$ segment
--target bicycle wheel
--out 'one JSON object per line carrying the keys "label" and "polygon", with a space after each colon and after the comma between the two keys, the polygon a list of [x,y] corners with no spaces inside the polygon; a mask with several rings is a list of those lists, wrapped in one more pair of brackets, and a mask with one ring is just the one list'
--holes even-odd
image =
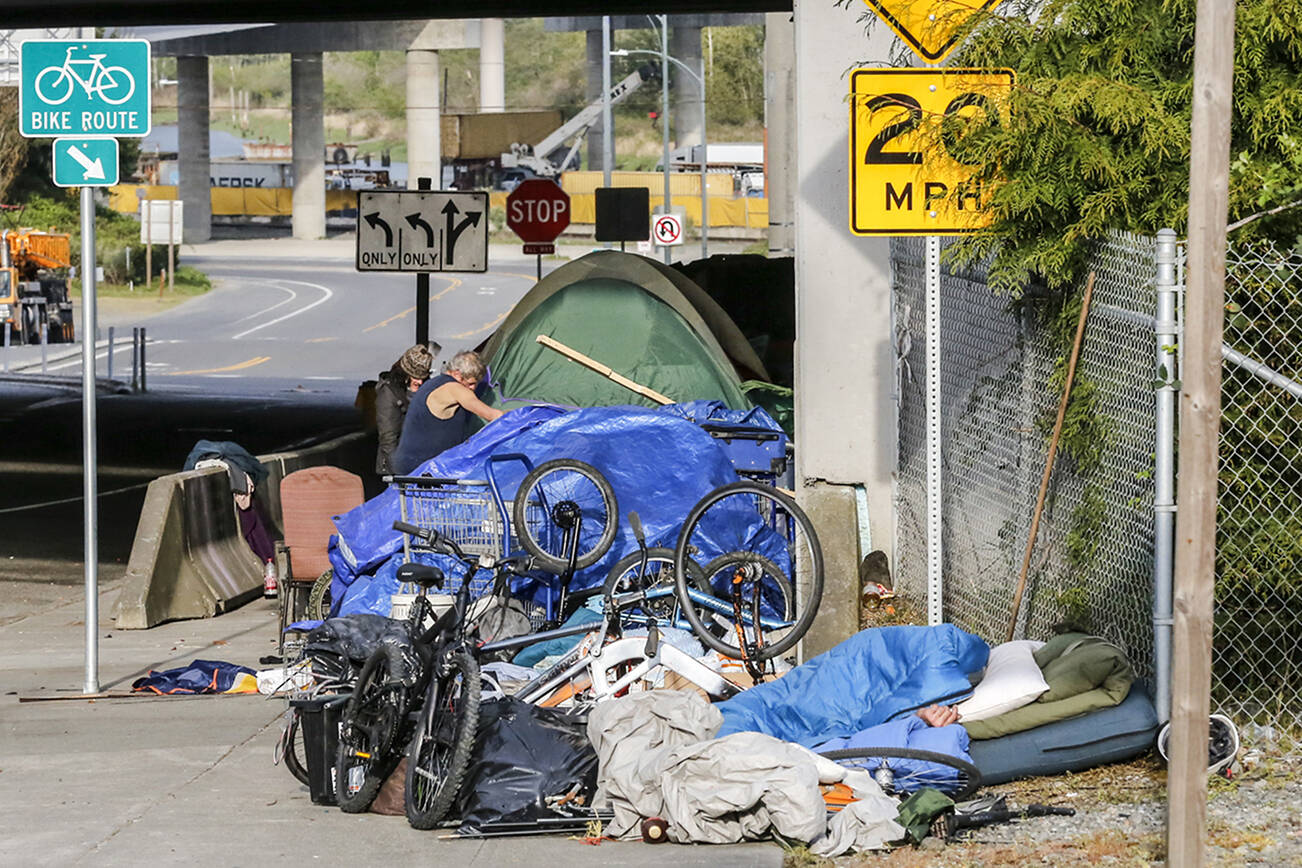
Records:
{"label": "bicycle wheel", "polygon": [[979,789],[982,775],[973,764],[959,757],[935,752],[901,747],[897,748],[854,748],[828,751],[820,755],[841,764],[869,771],[886,793],[891,795],[909,793],[925,787],[938,789],[955,801],[961,801],[969,797]]}
{"label": "bicycle wheel", "polygon": [[569,567],[567,546],[573,544],[575,548],[574,569],[582,569],[593,564],[607,552],[615,536],[618,510],[614,493],[606,479],[591,465],[572,459],[558,459],[542,463],[525,477],[516,493],[513,508],[514,530],[524,547],[542,569],[559,574]]}
{"label": "bicycle wheel", "polygon": [[128,70],[119,66],[104,67],[93,83],[93,89],[97,89],[100,99],[111,105],[119,105],[126,102],[134,93],[136,85],[134,78]]}
{"label": "bicycle wheel", "polygon": [[300,711],[296,708],[291,708],[288,719],[277,747],[276,757],[284,762],[286,768],[296,780],[305,785],[310,785],[307,769],[306,746],[300,722]]}
{"label": "bicycle wheel", "polygon": [[[811,521],[790,497],[775,489],[753,481],[741,481],[716,488],[694,506],[683,525],[675,550],[676,580],[683,613],[701,642],[721,654],[763,661],[782,654],[794,646],[811,626],[821,600],[824,576],[821,547]],[[689,606],[691,589],[682,568],[694,553],[706,560],[707,589],[717,602],[708,606],[699,600]],[[700,609],[710,608],[711,619],[701,618]],[[737,604],[743,609],[739,624],[734,612]]]}
{"label": "bicycle wheel", "polygon": [[[37,95],[41,100],[50,105],[59,105],[66,101],[72,94],[74,90],[74,83],[71,75],[66,72],[63,67],[46,67],[36,78],[34,86]],[[49,78],[50,74],[54,75],[53,80]]]}
{"label": "bicycle wheel", "polygon": [[[680,626],[679,603],[674,568],[674,551],[666,547],[652,547],[647,550],[646,567],[639,586],[638,578],[642,560],[641,552],[634,552],[619,560],[612,568],[604,584],[603,593],[618,595],[641,589],[651,592],[667,590],[668,594],[655,597],[628,610],[628,614],[643,613],[671,626]],[[690,585],[700,590],[705,590],[704,573],[696,562],[690,559],[687,563]]]}
{"label": "bicycle wheel", "polygon": [[325,620],[331,608],[331,587],[333,579],[333,569],[327,569],[314,583],[310,591],[305,613],[305,617],[310,620]]}
{"label": "bicycle wheel", "polygon": [[442,820],[457,798],[468,767],[478,726],[481,689],[479,666],[468,653],[461,651],[451,655],[448,672],[439,678],[421,712],[416,731],[409,746],[404,801],[406,815],[412,828],[430,830]]}
{"label": "bicycle wheel", "polygon": [[336,763],[336,799],[341,810],[348,813],[360,813],[368,809],[394,764],[391,750],[401,723],[406,713],[407,697],[405,687],[390,678],[390,660],[384,648],[378,648],[367,659],[341,717]]}

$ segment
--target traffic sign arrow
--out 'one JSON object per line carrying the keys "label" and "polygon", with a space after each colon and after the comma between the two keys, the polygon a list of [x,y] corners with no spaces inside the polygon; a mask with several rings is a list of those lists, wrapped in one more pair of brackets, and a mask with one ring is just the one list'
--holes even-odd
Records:
{"label": "traffic sign arrow", "polygon": [[435,246],[434,231],[432,226],[422,218],[421,214],[419,212],[405,216],[405,220],[413,229],[422,228],[426,236],[426,246],[431,248]]}
{"label": "traffic sign arrow", "polygon": [[464,219],[454,226],[455,216],[460,212],[454,201],[449,201],[442,210],[446,216],[447,224],[445,239],[446,250],[445,255],[445,261],[455,261],[454,252],[456,243],[460,235],[469,227],[478,225],[482,211],[467,211]]}
{"label": "traffic sign arrow", "polygon": [[365,219],[372,229],[382,227],[386,237],[385,247],[393,247],[393,233],[389,224],[381,218],[378,211],[365,215]]}
{"label": "traffic sign arrow", "polygon": [[68,147],[68,154],[84,168],[84,180],[104,180],[106,177],[101,159],[96,157],[93,161],[74,144]]}

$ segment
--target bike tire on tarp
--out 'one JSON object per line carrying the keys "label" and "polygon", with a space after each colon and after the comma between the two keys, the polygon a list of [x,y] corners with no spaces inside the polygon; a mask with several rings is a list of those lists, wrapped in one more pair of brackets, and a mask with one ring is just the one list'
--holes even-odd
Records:
{"label": "bike tire on tarp", "polygon": [[479,731],[460,801],[461,834],[472,834],[486,824],[527,822],[569,816],[573,811],[547,808],[547,800],[575,793],[567,802],[575,809],[591,804],[596,785],[598,759],[586,733],[586,715],[534,706],[509,697],[482,704]]}

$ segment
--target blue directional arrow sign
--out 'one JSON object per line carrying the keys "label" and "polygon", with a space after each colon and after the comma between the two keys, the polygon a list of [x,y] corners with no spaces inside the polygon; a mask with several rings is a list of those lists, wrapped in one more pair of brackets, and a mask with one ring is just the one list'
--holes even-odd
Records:
{"label": "blue directional arrow sign", "polygon": [[143,137],[149,133],[151,125],[150,47],[147,40],[126,39],[122,40],[26,40],[20,46],[20,133],[27,137],[83,136],[114,136]]}
{"label": "blue directional arrow sign", "polygon": [[110,186],[118,184],[119,170],[119,150],[117,140],[112,138],[63,138],[55,140],[53,147],[53,180],[56,185],[64,187],[97,186]]}

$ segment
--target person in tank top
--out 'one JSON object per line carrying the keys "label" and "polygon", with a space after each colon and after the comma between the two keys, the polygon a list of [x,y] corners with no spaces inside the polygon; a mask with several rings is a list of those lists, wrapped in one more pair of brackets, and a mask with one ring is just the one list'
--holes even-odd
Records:
{"label": "person in tank top", "polygon": [[410,407],[406,415],[398,445],[391,462],[395,474],[402,475],[412,473],[419,465],[467,439],[470,433],[471,413],[489,423],[502,415],[502,411],[489,406],[476,396],[474,389],[485,374],[485,366],[478,354],[471,351],[463,351],[453,357],[444,373],[426,381],[412,397]]}

